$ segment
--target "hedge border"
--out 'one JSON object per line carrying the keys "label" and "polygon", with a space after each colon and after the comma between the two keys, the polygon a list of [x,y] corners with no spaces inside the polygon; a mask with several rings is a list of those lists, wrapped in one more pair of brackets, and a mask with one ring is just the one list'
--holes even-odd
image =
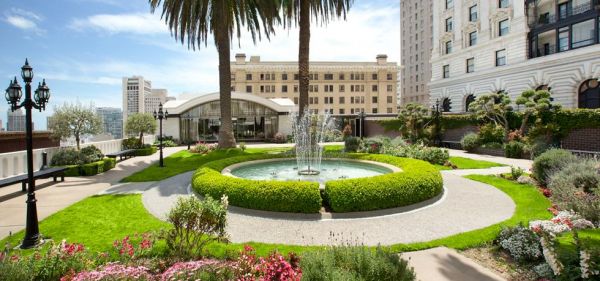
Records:
{"label": "hedge border", "polygon": [[148,147],[137,149],[136,150],[134,154],[136,155],[134,156],[148,156],[153,154],[157,152],[157,147],[153,146],[149,146],[151,147]]}
{"label": "hedge border", "polygon": [[257,160],[283,158],[290,158],[286,155],[267,155],[261,154],[234,157],[207,163],[199,168],[192,177],[192,188],[201,195],[208,195],[214,198],[220,198],[224,193],[228,195],[230,204],[235,206],[268,211],[310,213],[317,213],[321,209],[323,201],[331,207],[334,212],[346,212],[374,210],[405,206],[424,201],[440,194],[443,190],[443,181],[440,173],[433,165],[421,160],[376,154],[352,154],[336,155],[335,158],[347,158],[357,160],[366,160],[384,163],[399,167],[403,171],[367,178],[347,179],[328,181],[322,196],[317,182],[295,181],[291,182],[287,181],[253,180],[232,177],[221,174],[222,170],[231,165],[244,162]]}
{"label": "hedge border", "polygon": [[108,171],[116,166],[116,159],[110,158],[104,158],[104,159],[94,162],[86,164],[79,165],[75,165],[61,166],[68,168],[65,172],[65,176],[69,177],[86,176],[92,176]]}

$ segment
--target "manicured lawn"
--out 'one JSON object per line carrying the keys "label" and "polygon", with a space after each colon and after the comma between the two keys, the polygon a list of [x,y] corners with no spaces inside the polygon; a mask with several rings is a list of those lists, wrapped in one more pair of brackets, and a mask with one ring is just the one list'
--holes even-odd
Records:
{"label": "manicured lawn", "polygon": [[527,225],[530,220],[547,219],[553,218],[551,214],[547,209],[551,206],[551,202],[538,191],[535,186],[521,184],[494,176],[480,175],[465,176],[470,179],[491,185],[499,189],[512,198],[516,205],[516,210],[511,218],[500,223],[484,228],[463,233],[427,242],[408,244],[399,244],[392,247],[395,251],[401,252],[418,250],[441,246],[444,246],[457,249],[463,249],[475,247],[490,242],[494,240],[503,227],[518,225],[520,223]]}
{"label": "manicured lawn", "polygon": [[[454,156],[449,159],[451,163],[452,163],[458,167],[458,169],[484,169],[493,167],[506,166],[506,165],[498,163],[488,161],[480,160],[476,160],[468,158],[460,157],[454,157]],[[449,170],[452,168],[441,165],[436,165],[437,168],[441,170]]]}
{"label": "manicured lawn", "polygon": [[[168,224],[159,220],[147,212],[141,201],[141,195],[117,195],[95,196],[85,199],[59,212],[52,215],[40,222],[40,233],[58,242],[65,239],[69,242],[75,242],[82,243],[93,252],[110,250],[114,240],[121,239],[128,235],[156,230],[169,226]],[[12,245],[18,245],[25,233],[21,231],[11,237],[0,241],[0,245],[4,246],[8,242]]]}

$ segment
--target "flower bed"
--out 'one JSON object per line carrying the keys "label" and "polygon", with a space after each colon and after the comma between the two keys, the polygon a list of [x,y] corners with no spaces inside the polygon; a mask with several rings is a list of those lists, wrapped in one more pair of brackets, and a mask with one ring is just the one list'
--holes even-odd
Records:
{"label": "flower bed", "polygon": [[231,205],[247,208],[270,211],[310,213],[317,213],[321,208],[323,199],[336,212],[366,211],[404,206],[420,202],[435,197],[443,191],[441,175],[434,166],[424,161],[385,155],[359,154],[336,155],[336,156],[359,160],[375,161],[389,164],[402,168],[401,172],[366,178],[334,180],[326,183],[322,199],[318,183],[302,181],[281,181],[253,180],[230,177],[220,174],[225,167],[238,163],[249,161],[283,157],[276,155],[253,155],[234,157],[207,163],[196,171],[192,179],[192,188],[201,195],[209,195],[214,198],[219,198],[225,194],[229,197],[229,201]]}

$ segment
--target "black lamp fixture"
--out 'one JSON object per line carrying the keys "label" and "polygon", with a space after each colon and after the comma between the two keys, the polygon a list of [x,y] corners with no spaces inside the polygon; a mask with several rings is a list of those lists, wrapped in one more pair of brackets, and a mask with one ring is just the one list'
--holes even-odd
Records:
{"label": "black lamp fixture", "polygon": [[33,69],[29,64],[27,59],[21,69],[21,76],[25,84],[25,99],[21,103],[22,91],[16,77],[10,82],[5,94],[6,99],[12,111],[19,109],[24,107],[26,112],[26,139],[27,161],[27,206],[26,229],[24,239],[20,247],[25,249],[34,247],[40,243],[41,236],[39,232],[35,191],[35,186],[33,166],[33,139],[32,134],[33,130],[32,121],[32,109],[37,109],[41,112],[45,107],[49,100],[50,96],[50,90],[46,84],[45,80],[39,83],[32,100],[31,82],[32,82],[34,75]]}
{"label": "black lamp fixture", "polygon": [[163,140],[162,125],[162,121],[167,119],[168,111],[165,110],[163,113],[163,107],[162,103],[160,103],[158,113],[155,109],[153,113],[154,120],[158,119],[159,121],[159,149],[160,153],[159,158],[159,167],[164,167],[163,154]]}
{"label": "black lamp fixture", "polygon": [[360,125],[359,135],[362,140],[364,136],[364,126],[365,122],[366,114],[362,109],[357,115],[359,119]]}

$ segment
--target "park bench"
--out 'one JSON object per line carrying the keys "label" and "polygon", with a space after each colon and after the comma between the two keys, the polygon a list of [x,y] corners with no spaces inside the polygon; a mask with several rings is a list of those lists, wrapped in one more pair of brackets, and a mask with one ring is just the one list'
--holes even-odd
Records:
{"label": "park bench", "polygon": [[[64,174],[67,169],[66,167],[53,167],[34,172],[34,180],[48,178],[53,177],[53,181],[56,182],[59,176],[64,183]],[[19,183],[23,184],[22,185],[22,191],[26,193],[28,178],[28,174],[20,175],[2,179],[0,179],[0,187],[3,187]]]}
{"label": "park bench", "polygon": [[443,147],[451,149],[462,149],[462,146],[460,141],[442,141],[442,147]]}
{"label": "park bench", "polygon": [[114,158],[119,157],[121,161],[123,158],[128,159],[126,158],[134,157],[135,155],[136,149],[128,149],[124,150],[107,154],[105,156],[110,158]]}

